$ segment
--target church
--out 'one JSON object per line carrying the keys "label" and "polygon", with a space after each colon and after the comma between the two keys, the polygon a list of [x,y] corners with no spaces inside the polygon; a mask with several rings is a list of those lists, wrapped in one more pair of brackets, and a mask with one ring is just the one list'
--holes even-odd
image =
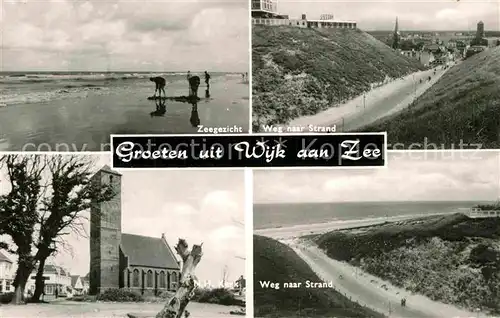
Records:
{"label": "church", "polygon": [[164,233],[159,237],[152,237],[122,233],[121,228],[122,215],[121,210],[121,181],[122,175],[112,170],[109,166],[105,166],[92,177],[92,183],[99,185],[110,184],[115,190],[115,195],[110,201],[93,204],[90,213],[90,261],[89,284],[89,294],[94,295],[113,288],[126,288],[137,292],[143,295],[155,295],[167,291],[176,291],[180,277],[180,263],[165,238]]}

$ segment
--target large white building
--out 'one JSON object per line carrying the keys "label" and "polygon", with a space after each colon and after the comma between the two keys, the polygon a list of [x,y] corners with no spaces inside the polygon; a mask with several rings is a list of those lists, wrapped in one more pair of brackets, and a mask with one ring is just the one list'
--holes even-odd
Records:
{"label": "large white building", "polygon": [[273,14],[277,14],[277,0],[252,0],[252,5],[251,10],[252,8],[252,14],[267,13]]}
{"label": "large white building", "polygon": [[4,293],[13,292],[12,284],[14,276],[13,263],[7,256],[0,251],[0,294]]}
{"label": "large white building", "polygon": [[[43,276],[45,281],[45,295],[55,295],[57,290],[60,296],[67,295],[72,293],[72,281],[70,273],[66,270],[59,266],[51,265],[45,265],[44,270]],[[36,268],[31,274],[27,282],[26,287],[26,294],[33,294],[35,287],[35,281],[37,272]]]}

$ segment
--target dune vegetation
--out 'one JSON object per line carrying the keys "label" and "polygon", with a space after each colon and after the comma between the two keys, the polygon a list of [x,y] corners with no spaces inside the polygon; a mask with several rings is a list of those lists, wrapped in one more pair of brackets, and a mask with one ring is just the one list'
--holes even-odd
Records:
{"label": "dune vegetation", "polygon": [[371,89],[375,85],[423,69],[419,62],[399,54],[383,43],[361,30],[339,29],[305,29],[283,26],[262,26],[256,25],[251,28],[253,33],[252,46],[253,72],[252,76],[253,104],[253,132],[261,131],[263,125],[287,124],[290,120],[302,116],[314,114],[347,101]]}
{"label": "dune vegetation", "polygon": [[[261,317],[365,317],[371,317],[375,318],[384,316],[351,301],[334,289],[296,288],[288,289],[282,287],[285,282],[300,282],[304,283],[308,280],[315,282],[321,281],[305,262],[289,247],[275,240],[261,236],[254,235],[254,317]],[[262,288],[261,283],[266,281],[280,283],[280,289],[268,288]]]}
{"label": "dune vegetation", "polygon": [[404,144],[406,149],[410,144],[421,143],[434,144],[439,147],[452,148],[477,148],[479,144],[484,148],[500,148],[500,47],[496,47],[477,54],[454,66],[449,70],[430,88],[412,103],[410,107],[397,114],[383,118],[376,122],[361,129],[361,131],[387,131],[389,143],[394,147],[400,147],[396,144]]}
{"label": "dune vegetation", "polygon": [[426,296],[432,299],[471,310],[481,309],[496,314],[500,314],[500,218],[471,219],[461,214],[443,216],[436,216],[374,226],[361,231],[352,232],[348,230],[331,232],[314,237],[314,241],[332,258],[350,263],[397,286]]}

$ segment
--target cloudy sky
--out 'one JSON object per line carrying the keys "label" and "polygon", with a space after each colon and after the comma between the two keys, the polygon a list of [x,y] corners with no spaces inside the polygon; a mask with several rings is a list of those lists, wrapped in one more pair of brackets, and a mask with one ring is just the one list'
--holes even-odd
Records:
{"label": "cloudy sky", "polygon": [[[245,237],[244,220],[245,198],[244,171],[163,171],[124,171],[122,178],[122,232],[160,238],[163,232],[172,249],[180,237],[186,239],[189,245],[203,243],[204,255],[197,269],[197,276],[202,281],[208,280],[217,284],[222,278],[222,270],[227,266],[230,281],[234,281],[241,275],[245,275],[245,261],[238,257],[245,257]],[[89,239],[71,235],[66,240],[73,250],[64,251],[54,258],[55,263],[69,269],[72,274],[84,275],[89,272]],[[109,163],[109,156],[103,155],[98,157],[96,168]],[[2,175],[0,182],[6,181]]]}
{"label": "cloudy sky", "polygon": [[292,17],[300,17],[303,12],[311,19],[318,18],[323,13],[332,13],[335,18],[343,20],[357,20],[359,29],[368,30],[393,30],[396,16],[399,17],[399,26],[401,30],[474,30],[478,21],[482,20],[485,24],[485,30],[500,30],[500,18],[499,11],[500,3],[496,0],[424,0],[418,1],[410,0],[302,0],[278,0],[278,11],[283,14],[288,14]]}
{"label": "cloudy sky", "polygon": [[288,170],[254,171],[254,203],[262,203],[337,202],[377,201],[489,201],[498,199],[500,195],[500,158],[498,153],[487,152],[477,153],[466,153],[457,151],[453,154],[449,152],[443,153],[394,153],[389,155],[388,169],[322,170]]}
{"label": "cloudy sky", "polygon": [[249,53],[249,16],[247,0],[82,0],[4,0],[1,20],[3,29],[2,50],[4,71],[188,71],[228,71],[243,72],[248,71]]}

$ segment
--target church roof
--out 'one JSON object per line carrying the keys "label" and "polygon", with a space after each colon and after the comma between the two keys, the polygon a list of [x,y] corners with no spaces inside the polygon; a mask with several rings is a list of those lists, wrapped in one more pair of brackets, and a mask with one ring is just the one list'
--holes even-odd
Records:
{"label": "church roof", "polygon": [[123,252],[128,258],[128,264],[131,266],[140,266],[160,268],[180,269],[179,265],[173,253],[165,240],[161,238],[158,238],[122,233],[121,238],[121,248]]}
{"label": "church roof", "polygon": [[0,251],[0,262],[4,262],[13,263],[7,256]]}

